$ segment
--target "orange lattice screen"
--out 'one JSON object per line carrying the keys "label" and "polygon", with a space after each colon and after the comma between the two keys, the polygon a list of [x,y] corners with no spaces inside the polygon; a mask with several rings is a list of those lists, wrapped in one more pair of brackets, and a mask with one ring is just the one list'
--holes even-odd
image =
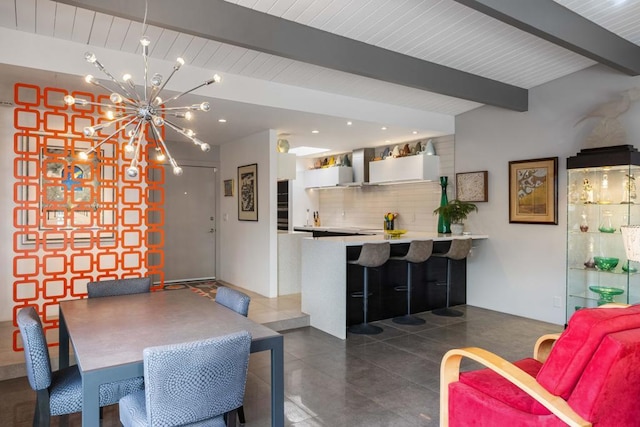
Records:
{"label": "orange lattice screen", "polygon": [[[14,87],[14,124],[16,131],[14,138],[14,185],[13,246],[14,256],[13,317],[15,326],[17,312],[24,306],[34,306],[41,314],[49,345],[58,345],[58,304],[61,300],[85,297],[87,281],[156,275],[163,284],[163,195],[164,167],[149,160],[148,151],[140,165],[141,172],[137,178],[130,178],[125,172],[128,165],[127,156],[121,143],[126,137],[123,132],[102,145],[84,162],[76,155],[99,142],[84,137],[82,128],[100,123],[105,112],[98,106],[65,105],[62,100],[67,93],[94,102],[107,102],[108,96],[17,83]],[[17,352],[20,348],[17,329],[13,337],[13,347]],[[109,133],[102,131],[98,136],[106,137]]]}

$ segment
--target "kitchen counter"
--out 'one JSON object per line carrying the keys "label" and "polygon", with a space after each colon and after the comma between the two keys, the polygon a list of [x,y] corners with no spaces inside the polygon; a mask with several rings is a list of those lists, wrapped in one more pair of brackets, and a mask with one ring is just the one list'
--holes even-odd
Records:
{"label": "kitchen counter", "polygon": [[[441,235],[436,233],[416,232],[408,232],[400,238],[389,239],[382,233],[378,234],[325,237],[302,237],[302,248],[301,295],[302,311],[310,315],[310,325],[342,339],[346,339],[347,313],[347,297],[348,281],[347,260],[352,252],[359,252],[357,247],[367,243],[377,243],[387,241],[391,243],[393,253],[395,244],[399,248],[407,246],[413,240],[432,239],[438,246],[446,246],[450,240],[462,238],[472,238],[476,247],[476,241],[487,239],[488,235],[476,234],[459,236]],[[463,297],[466,297],[466,261],[461,261],[465,267]],[[443,262],[442,258],[432,262]]]}

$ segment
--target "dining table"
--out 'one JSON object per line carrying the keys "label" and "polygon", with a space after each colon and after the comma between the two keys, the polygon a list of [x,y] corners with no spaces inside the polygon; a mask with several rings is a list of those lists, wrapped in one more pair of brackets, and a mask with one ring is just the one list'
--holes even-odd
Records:
{"label": "dining table", "polygon": [[284,426],[284,387],[283,336],[276,332],[198,294],[189,289],[182,289],[118,296],[69,300],[60,302],[59,355],[61,368],[69,366],[71,344],[82,379],[82,426],[87,427],[99,427],[99,385],[106,383],[143,375],[143,350],[148,347],[189,342],[246,330],[252,335],[251,353],[269,351],[271,356],[271,426]]}

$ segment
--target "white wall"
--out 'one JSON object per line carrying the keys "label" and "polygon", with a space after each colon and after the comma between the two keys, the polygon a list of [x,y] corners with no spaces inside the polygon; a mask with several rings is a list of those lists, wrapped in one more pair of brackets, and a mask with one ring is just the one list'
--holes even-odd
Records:
{"label": "white wall", "polygon": [[[269,297],[277,297],[277,222],[276,209],[277,183],[276,134],[274,130],[267,130],[220,147],[220,182],[233,178],[235,188],[233,197],[224,197],[220,188],[220,219],[218,229],[220,260],[217,270],[219,279]],[[258,163],[258,221],[238,221],[238,193],[237,166]]]}
{"label": "white wall", "polygon": [[[479,213],[470,216],[468,222],[474,228],[481,229],[490,236],[489,240],[482,242],[469,263],[467,302],[472,305],[560,324],[565,323],[566,197],[566,157],[575,155],[583,147],[582,142],[597,123],[599,119],[590,119],[574,127],[575,123],[597,105],[617,98],[623,90],[640,85],[639,78],[627,77],[602,66],[596,66],[532,89],[529,94],[530,106],[528,112],[518,113],[492,107],[483,107],[458,116],[456,120],[456,172],[489,170],[489,202],[479,204]],[[508,161],[559,156],[559,224],[553,225],[510,224],[508,218]],[[629,136],[627,143],[639,146],[635,142],[640,140],[640,105],[636,104],[621,118]],[[553,297],[561,297],[563,307],[553,307]]]}

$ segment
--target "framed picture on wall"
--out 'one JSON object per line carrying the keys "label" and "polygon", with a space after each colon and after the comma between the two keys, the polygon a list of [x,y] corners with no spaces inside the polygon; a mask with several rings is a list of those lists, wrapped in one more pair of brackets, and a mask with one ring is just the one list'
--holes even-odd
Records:
{"label": "framed picture on wall", "polygon": [[257,164],[252,164],[238,167],[238,174],[237,178],[238,182],[238,219],[242,221],[258,221],[258,183],[257,178],[258,168]]}
{"label": "framed picture on wall", "polygon": [[456,199],[468,202],[488,202],[488,171],[475,171],[477,172],[456,173]]}
{"label": "framed picture on wall", "polygon": [[227,179],[229,180],[224,180],[224,196],[227,197],[232,197],[234,194],[234,180],[232,179]]}
{"label": "framed picture on wall", "polygon": [[557,177],[558,163],[558,157],[527,160],[509,161],[509,223],[517,223],[558,224],[558,181]]}

